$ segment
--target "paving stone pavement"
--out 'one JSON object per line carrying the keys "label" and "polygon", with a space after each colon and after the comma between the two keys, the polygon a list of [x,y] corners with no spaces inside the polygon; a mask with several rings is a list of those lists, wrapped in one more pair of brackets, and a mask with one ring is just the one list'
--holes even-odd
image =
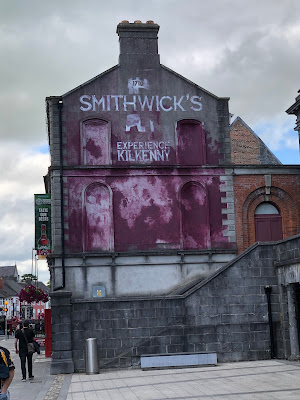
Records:
{"label": "paving stone pavement", "polygon": [[8,348],[16,367],[15,377],[10,388],[11,400],[19,399],[42,400],[161,400],[165,399],[174,400],[265,400],[300,400],[300,363],[280,360],[270,360],[220,364],[214,367],[155,370],[143,371],[139,369],[102,371],[98,375],[75,374],[50,376],[50,359],[45,357],[43,353],[34,356],[33,373],[35,377],[32,381],[21,382],[20,358],[14,352],[14,339],[0,340],[0,345]]}
{"label": "paving stone pavement", "polygon": [[34,354],[33,357],[33,371],[34,379],[22,382],[22,377],[19,356],[15,353],[14,338],[10,338],[7,340],[0,336],[0,346],[6,347],[10,351],[12,359],[16,367],[14,379],[9,389],[11,396],[11,400],[19,399],[42,400],[65,400],[66,398],[72,375],[58,375],[56,376],[50,375],[50,366],[51,358],[46,358],[43,350],[40,355]]}
{"label": "paving stone pavement", "polygon": [[174,400],[197,400],[209,400],[213,399],[220,400],[300,400],[300,364],[276,360],[263,361],[232,363],[221,364],[215,367],[211,367],[159,370],[123,370],[102,372],[98,375],[73,374],[66,400],[161,400],[165,399]]}

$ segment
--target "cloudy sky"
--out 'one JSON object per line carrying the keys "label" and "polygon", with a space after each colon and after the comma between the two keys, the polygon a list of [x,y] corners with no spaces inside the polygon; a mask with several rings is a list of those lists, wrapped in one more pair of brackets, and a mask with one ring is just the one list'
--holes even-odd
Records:
{"label": "cloudy sky", "polygon": [[[159,51],[162,63],[216,95],[230,97],[230,112],[240,117],[257,133],[284,164],[299,164],[299,155],[297,134],[293,129],[295,125],[295,117],[286,115],[285,111],[294,101],[300,86],[300,0],[182,0],[90,0],[86,2],[74,0],[52,0],[47,2],[40,0],[0,0],[0,141],[0,265],[17,265],[20,274],[31,273],[32,263],[31,259],[34,240],[34,214],[33,193],[44,193],[43,177],[47,172],[49,161],[45,116],[45,96],[61,95],[118,63],[119,46],[115,28],[120,21],[153,20],[160,25],[159,40]],[[38,277],[46,283],[49,278],[46,262],[38,261]]]}

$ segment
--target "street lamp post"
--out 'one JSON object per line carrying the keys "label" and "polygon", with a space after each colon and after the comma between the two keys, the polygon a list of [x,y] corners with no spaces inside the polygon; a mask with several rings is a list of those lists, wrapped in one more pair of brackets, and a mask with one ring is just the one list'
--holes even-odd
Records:
{"label": "street lamp post", "polygon": [[8,339],[7,328],[7,315],[8,307],[7,309],[8,305],[8,301],[6,301],[4,302],[5,306],[4,310],[5,312],[5,338]]}

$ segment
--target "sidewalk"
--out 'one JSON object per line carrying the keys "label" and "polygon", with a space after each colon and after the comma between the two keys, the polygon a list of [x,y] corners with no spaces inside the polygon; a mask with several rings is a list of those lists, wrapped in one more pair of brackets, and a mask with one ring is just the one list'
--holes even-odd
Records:
{"label": "sidewalk", "polygon": [[16,368],[15,371],[15,375],[12,383],[9,389],[11,396],[11,400],[19,399],[42,400],[66,400],[68,390],[72,376],[70,375],[50,375],[50,366],[51,358],[46,358],[43,350],[39,356],[36,352],[33,356],[33,371],[34,379],[22,382],[22,376],[19,356],[15,353],[14,338],[9,337],[8,341],[1,337],[0,342],[0,346],[6,347],[10,351],[11,357]]}
{"label": "sidewalk", "polygon": [[10,388],[11,400],[22,398],[33,400],[161,400],[165,399],[174,400],[275,400],[300,400],[300,363],[277,360],[271,360],[220,364],[215,367],[156,370],[143,371],[139,369],[102,371],[96,375],[79,374],[50,376],[50,359],[45,358],[44,354],[34,355],[33,373],[35,377],[32,381],[21,382],[20,358],[14,352],[14,338],[7,340],[0,340],[0,345],[8,348],[16,367],[15,377]]}
{"label": "sidewalk", "polygon": [[161,400],[165,399],[174,400],[213,400],[300,400],[300,364],[276,360],[232,363],[221,364],[215,367],[159,370],[142,371],[138,370],[124,370],[105,372],[95,375],[74,374],[69,389],[67,400],[151,400]]}

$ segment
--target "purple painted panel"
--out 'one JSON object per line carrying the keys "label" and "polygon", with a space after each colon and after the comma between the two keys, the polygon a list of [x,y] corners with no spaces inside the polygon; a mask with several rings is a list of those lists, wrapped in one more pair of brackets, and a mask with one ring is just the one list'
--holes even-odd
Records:
{"label": "purple painted panel", "polygon": [[161,249],[169,249],[180,248],[179,214],[174,201],[176,194],[172,185],[170,185],[163,179],[154,176],[152,177],[133,177],[115,181],[112,185],[114,196],[114,210],[116,223],[118,227],[115,232],[116,245],[115,249],[119,251],[134,250]]}
{"label": "purple painted panel", "polygon": [[113,249],[113,230],[112,221],[111,198],[110,192],[108,188],[101,184],[92,184],[87,189],[85,195],[85,222],[84,224],[85,230],[84,251],[105,251]]}
{"label": "purple painted panel", "polygon": [[104,165],[109,164],[110,155],[109,152],[110,147],[109,144],[110,139],[109,130],[109,124],[105,121],[98,119],[93,119],[82,122],[82,164],[89,165]]}
{"label": "purple painted panel", "polygon": [[206,189],[198,183],[191,182],[184,185],[181,191],[181,201],[182,223],[182,231],[183,249],[202,249],[210,247],[210,237],[209,218],[209,214]]}
{"label": "purple painted panel", "polygon": [[219,176],[212,176],[212,172],[219,175],[224,173],[222,169],[202,170],[200,176],[198,170],[189,169],[181,172],[172,169],[167,172],[162,168],[153,170],[128,169],[118,169],[114,171],[107,169],[98,169],[72,170],[66,171],[68,186],[68,208],[69,212],[66,251],[74,252],[104,250],[126,251],[167,249],[189,249],[220,248],[231,248],[227,238],[223,236],[222,211]]}
{"label": "purple painted panel", "polygon": [[183,165],[201,165],[206,164],[205,139],[205,134],[201,124],[199,121],[191,120],[184,120],[178,122],[177,131],[177,136],[178,146],[177,148],[178,164]]}

